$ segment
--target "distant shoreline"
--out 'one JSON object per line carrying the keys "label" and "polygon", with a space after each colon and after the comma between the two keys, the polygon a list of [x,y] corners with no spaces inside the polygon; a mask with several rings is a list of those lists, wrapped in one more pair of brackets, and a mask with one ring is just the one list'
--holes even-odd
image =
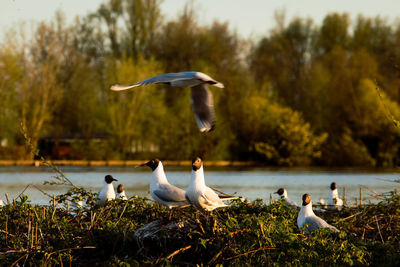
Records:
{"label": "distant shoreline", "polygon": [[[58,166],[137,166],[147,161],[145,160],[52,160],[51,163]],[[250,161],[208,161],[204,163],[205,166],[228,167],[243,167],[260,166],[256,162]],[[34,166],[38,167],[40,166],[44,166],[40,160],[0,160],[0,166]],[[184,161],[166,160],[162,162],[166,166],[189,166],[193,163],[190,161]]]}

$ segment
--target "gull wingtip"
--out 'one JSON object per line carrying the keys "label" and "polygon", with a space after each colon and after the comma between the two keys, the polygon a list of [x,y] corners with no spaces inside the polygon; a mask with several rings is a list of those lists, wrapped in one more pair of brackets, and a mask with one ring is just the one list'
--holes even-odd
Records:
{"label": "gull wingtip", "polygon": [[224,88],[224,84],[220,83],[215,84],[215,86],[219,88]]}
{"label": "gull wingtip", "polygon": [[121,91],[129,89],[135,86],[131,86],[120,84],[114,84],[116,85],[112,85],[110,88],[110,90],[115,91]]}
{"label": "gull wingtip", "polygon": [[113,85],[110,87],[110,90],[115,91],[119,91],[120,90],[120,86],[117,84]]}

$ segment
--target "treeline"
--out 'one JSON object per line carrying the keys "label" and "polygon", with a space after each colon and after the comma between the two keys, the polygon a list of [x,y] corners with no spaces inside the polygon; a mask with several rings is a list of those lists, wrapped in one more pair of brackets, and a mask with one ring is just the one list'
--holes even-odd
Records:
{"label": "treeline", "polygon": [[[165,159],[190,159],[195,155],[218,160],[256,160],[272,165],[396,166],[400,159],[400,136],[391,119],[400,117],[400,24],[390,24],[384,19],[359,16],[353,21],[345,14],[327,14],[321,25],[315,25],[311,19],[295,18],[285,24],[284,14],[277,14],[277,26],[261,40],[251,41],[241,38],[228,24],[216,21],[210,25],[199,25],[196,13],[191,5],[184,7],[174,20],[166,21],[161,13],[159,0],[108,0],[87,16],[77,18],[71,25],[67,25],[63,14],[57,13],[53,22],[36,24],[29,35],[18,29],[9,29],[0,48],[0,157],[4,159],[29,157],[23,148],[25,142],[21,133],[21,123],[35,145],[42,137],[80,136],[79,142],[72,143],[73,149],[70,156],[75,159],[142,159],[156,156]],[[117,93],[109,90],[110,85],[116,83],[131,83],[163,72],[202,71],[225,84],[225,89],[212,88],[216,109],[217,128],[210,133],[199,133],[189,103],[190,90],[153,86]],[[98,135],[107,136],[99,141]]]}

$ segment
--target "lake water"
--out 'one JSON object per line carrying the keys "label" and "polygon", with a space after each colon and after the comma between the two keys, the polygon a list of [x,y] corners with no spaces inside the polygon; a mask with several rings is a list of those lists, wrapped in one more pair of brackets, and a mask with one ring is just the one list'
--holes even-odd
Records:
{"label": "lake water", "polygon": [[[244,169],[210,168],[205,167],[205,174],[206,184],[228,193],[236,193],[250,200],[263,197],[268,203],[270,193],[275,192],[278,188],[283,187],[287,189],[289,197],[299,204],[303,193],[310,193],[315,203],[321,198],[327,199],[329,192],[329,185],[334,180],[338,185],[339,195],[343,195],[343,186],[346,186],[346,199],[352,204],[359,195],[359,188],[363,187],[363,199],[369,198],[370,190],[381,193],[388,192],[395,188],[400,189],[400,184],[381,180],[382,179],[395,180],[399,179],[400,175],[392,171],[341,169],[286,169],[248,168]],[[101,189],[105,175],[110,174],[119,181],[114,184],[115,188],[119,183],[123,183],[128,197],[135,195],[149,197],[149,183],[151,176],[150,168],[116,167],[60,167],[65,175],[75,184],[97,192]],[[58,186],[43,185],[44,180],[51,180],[55,174],[51,169],[44,167],[12,167],[0,167],[0,198],[4,200],[6,192],[10,199],[14,199],[25,189],[28,184],[32,184],[51,195],[64,193],[68,189]],[[164,166],[165,171],[170,183],[184,189],[188,186],[191,174],[191,167],[174,167]],[[26,189],[25,193],[34,204],[49,204],[49,198],[32,186]]]}

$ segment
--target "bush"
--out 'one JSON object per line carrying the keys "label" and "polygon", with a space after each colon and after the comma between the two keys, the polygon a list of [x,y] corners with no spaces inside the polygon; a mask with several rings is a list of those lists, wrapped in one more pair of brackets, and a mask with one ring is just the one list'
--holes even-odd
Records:
{"label": "bush", "polygon": [[248,136],[250,151],[256,154],[256,157],[274,165],[284,165],[288,166],[301,165],[311,165],[314,161],[322,156],[320,149],[321,144],[326,140],[328,134],[315,135],[308,122],[307,124],[300,113],[287,107],[283,107],[270,101],[269,98],[260,96],[252,96],[246,103],[244,110],[247,117],[244,127],[245,135]]}
{"label": "bush", "polygon": [[[211,265],[253,265],[257,266],[274,265],[398,265],[400,261],[400,194],[393,192],[387,198],[378,204],[344,209],[339,212],[315,212],[320,216],[340,229],[340,233],[323,230],[306,235],[299,231],[296,221],[298,211],[280,201],[267,205],[260,199],[253,202],[236,202],[226,208],[209,213],[197,211],[192,207],[174,210],[171,215],[169,210],[144,198],[134,197],[125,202],[118,200],[109,202],[103,207],[96,207],[93,203],[81,209],[67,210],[66,205],[59,204],[46,206],[37,206],[30,204],[27,197],[23,196],[17,201],[0,209],[0,236],[1,252],[0,257],[4,265],[28,263],[34,265],[58,265],[62,264],[85,265],[94,264],[98,265],[135,266],[146,264],[171,265],[194,265],[198,264]],[[141,227],[155,222],[159,230],[151,236],[151,242],[138,242],[136,234]],[[67,198],[59,196],[59,200]]]}

